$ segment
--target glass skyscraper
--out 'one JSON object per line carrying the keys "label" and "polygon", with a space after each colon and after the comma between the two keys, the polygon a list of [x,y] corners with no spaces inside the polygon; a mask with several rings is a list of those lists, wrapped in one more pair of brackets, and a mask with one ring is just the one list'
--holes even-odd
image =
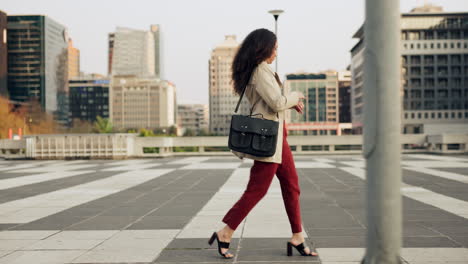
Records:
{"label": "glass skyscraper", "polygon": [[333,71],[317,74],[308,73],[294,74],[288,74],[285,86],[285,92],[286,94],[292,91],[298,91],[305,95],[305,99],[303,113],[299,114],[294,110],[290,111],[288,130],[291,130],[290,134],[313,135],[336,135],[339,129],[338,116],[339,118],[338,89],[338,73]]}
{"label": "glass skyscraper", "polygon": [[26,102],[33,100],[37,100],[45,111],[54,115],[56,120],[63,126],[68,126],[70,122],[69,103],[68,74],[68,35],[65,27],[48,17],[39,15],[20,15],[16,16],[8,16],[7,34],[8,38],[8,89],[11,101]]}
{"label": "glass skyscraper", "polygon": [[[404,13],[401,17],[401,29],[402,87],[394,87],[401,90],[403,112],[402,123],[404,133],[421,133],[430,134],[454,131],[459,131],[462,126],[466,131],[468,120],[468,12],[453,13],[445,12],[439,7],[427,5],[422,7],[413,9],[411,13]],[[353,37],[360,40],[351,50],[352,61],[351,65],[353,82],[352,87],[352,114],[353,130],[357,133],[362,133],[363,107],[363,65],[365,49],[364,34],[364,29],[362,26]]]}

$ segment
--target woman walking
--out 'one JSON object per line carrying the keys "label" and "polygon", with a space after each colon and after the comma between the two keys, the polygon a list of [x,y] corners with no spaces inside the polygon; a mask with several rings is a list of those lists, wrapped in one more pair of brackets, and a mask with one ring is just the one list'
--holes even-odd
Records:
{"label": "woman walking", "polygon": [[213,234],[209,241],[210,246],[216,238],[218,245],[218,252],[225,258],[232,258],[233,254],[228,251],[232,235],[238,226],[253,208],[266,194],[274,176],[276,174],[280,182],[282,194],[292,232],[292,237],[287,243],[287,256],[292,255],[292,247],[296,248],[303,256],[317,256],[317,252],[312,252],[304,243],[304,238],[302,234],[302,227],[299,201],[300,189],[298,183],[298,177],[290,148],[286,140],[287,134],[284,118],[285,110],[294,108],[297,112],[302,113],[304,105],[302,101],[304,95],[298,91],[285,95],[281,94],[281,83],[277,74],[273,72],[268,64],[272,63],[276,57],[278,44],[275,34],[265,29],[257,29],[250,33],[244,40],[236,54],[232,66],[232,76],[235,92],[240,95],[245,88],[245,94],[251,105],[252,114],[262,114],[255,117],[261,117],[279,122],[277,147],[275,154],[271,157],[258,157],[234,151],[232,152],[240,158],[249,158],[255,161],[251,168],[249,181],[246,189],[241,197],[227,213],[222,220],[226,224],[224,228]]}

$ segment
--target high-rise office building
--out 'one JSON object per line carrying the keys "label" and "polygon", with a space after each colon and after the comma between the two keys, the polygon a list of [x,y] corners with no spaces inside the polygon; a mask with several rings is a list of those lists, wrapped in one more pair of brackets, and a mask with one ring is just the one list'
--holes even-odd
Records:
{"label": "high-rise office building", "polygon": [[350,99],[351,99],[350,95],[351,91],[351,72],[349,71],[342,71],[338,72],[339,102],[339,123],[351,123],[351,104]]}
{"label": "high-rise office building", "polygon": [[108,75],[110,76],[112,73],[112,61],[114,50],[114,45],[115,33],[109,33],[108,36]]}
{"label": "high-rise office building", "polygon": [[37,100],[45,111],[54,115],[59,124],[67,127],[70,123],[68,77],[68,36],[66,28],[49,17],[40,15],[14,15],[8,17],[7,43],[8,45],[8,90],[11,101],[25,102],[32,100]]}
{"label": "high-rise office building", "polygon": [[[460,128],[465,131],[468,129],[468,71],[468,12],[447,13],[442,11],[442,8],[429,5],[413,9],[410,13],[401,14],[402,87],[394,87],[401,90],[403,112],[402,121],[402,133],[421,133],[430,134],[446,132],[454,132]],[[364,40],[364,31],[362,26],[354,35],[360,41],[351,49],[352,61],[352,115],[353,129],[358,133],[362,132],[363,78]]]}
{"label": "high-rise office building", "polygon": [[110,82],[108,78],[101,75],[92,74],[90,75],[86,75],[73,78],[69,80],[70,96],[70,108],[72,120],[77,119],[93,122],[96,120],[97,116],[104,118],[109,118],[109,84]]}
{"label": "high-rise office building", "polygon": [[135,129],[144,128],[148,129],[163,128],[167,128],[176,124],[176,89],[173,83],[166,81],[162,81],[156,78],[147,78],[135,76],[129,76],[117,75],[112,77],[110,87],[110,118],[115,128],[120,129]]}
{"label": "high-rise office building", "polygon": [[196,133],[198,133],[202,130],[207,130],[209,125],[209,113],[207,104],[179,104],[177,107],[177,114],[178,126],[181,127],[184,132],[187,130],[191,130]]}
{"label": "high-rise office building", "polygon": [[306,73],[288,74],[284,87],[286,95],[294,90],[303,93],[305,97],[303,113],[298,113],[294,110],[287,112],[288,130],[293,135],[335,135],[340,134],[340,129],[338,119],[339,115],[338,92],[338,73],[334,71],[328,71],[318,74]]}
{"label": "high-rise office building", "polygon": [[161,78],[160,71],[161,71],[160,62],[160,30],[159,25],[151,25],[150,30],[148,31],[119,27],[117,28],[116,32],[110,33],[109,38],[108,52],[109,72],[110,75],[133,75],[145,77],[152,77]]}
{"label": "high-rise office building", "polygon": [[69,79],[79,77],[80,75],[80,53],[79,49],[78,49],[73,46],[73,42],[71,38],[69,38],[68,43],[68,77]]}
{"label": "high-rise office building", "polygon": [[[228,135],[231,121],[231,117],[234,112],[239,96],[234,93],[234,89],[232,83],[232,74],[231,67],[234,57],[239,45],[234,35],[227,35],[223,43],[215,47],[211,53],[211,56],[209,62],[209,112],[210,116],[209,120],[210,124],[210,132],[222,135]],[[237,114],[249,114],[249,106],[247,97],[244,95],[241,105]]]}
{"label": "high-rise office building", "polygon": [[8,97],[7,78],[7,65],[8,67],[7,54],[7,14],[1,11],[0,12],[0,96]]}

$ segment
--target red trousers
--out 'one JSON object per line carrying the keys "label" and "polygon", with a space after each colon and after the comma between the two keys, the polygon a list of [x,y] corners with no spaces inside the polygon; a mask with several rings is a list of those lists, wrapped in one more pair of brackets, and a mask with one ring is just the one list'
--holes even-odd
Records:
{"label": "red trousers", "polygon": [[276,174],[279,180],[281,188],[284,203],[291,227],[293,233],[298,233],[302,231],[302,226],[299,200],[300,190],[298,182],[298,177],[293,158],[289,145],[286,139],[287,136],[286,125],[284,125],[282,153],[282,164],[269,162],[265,162],[254,160],[254,163],[250,170],[250,178],[246,189],[241,197],[227,213],[222,220],[225,223],[234,231],[258,202],[264,197],[267,192],[275,174]]}

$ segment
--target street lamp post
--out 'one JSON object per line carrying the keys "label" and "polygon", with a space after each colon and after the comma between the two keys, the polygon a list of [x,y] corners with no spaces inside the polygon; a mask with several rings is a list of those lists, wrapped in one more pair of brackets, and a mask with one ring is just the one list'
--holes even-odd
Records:
{"label": "street lamp post", "polygon": [[[277,37],[278,40],[277,27],[277,22],[279,15],[283,13],[285,11],[281,10],[270,10],[269,13],[272,14],[275,20],[275,34]],[[278,57],[277,55],[275,62],[275,71],[278,72]]]}
{"label": "street lamp post", "polygon": [[363,154],[366,160],[367,222],[367,249],[364,264],[401,264],[400,256],[402,237],[401,175],[402,175],[400,160],[401,160],[400,129],[401,119],[400,115],[401,107],[399,89],[401,85],[400,44],[400,1],[390,0],[366,0],[366,16],[364,28],[365,41],[364,78],[364,143]]}

